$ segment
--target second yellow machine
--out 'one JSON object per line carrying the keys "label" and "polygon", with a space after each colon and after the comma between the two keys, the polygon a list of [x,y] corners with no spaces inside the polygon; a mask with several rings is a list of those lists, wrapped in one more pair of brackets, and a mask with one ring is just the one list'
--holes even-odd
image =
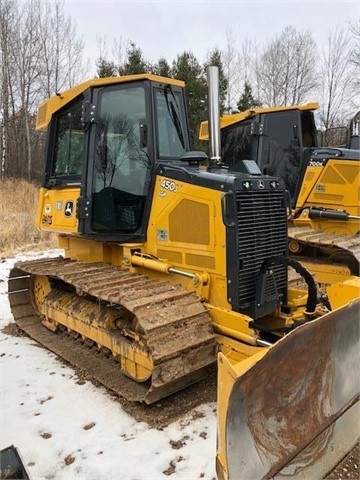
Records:
{"label": "second yellow machine", "polygon": [[[346,280],[347,276],[359,275],[360,249],[360,215],[359,192],[360,173],[359,126],[359,113],[352,119],[346,141],[346,145],[319,147],[314,113],[318,107],[317,102],[303,105],[257,108],[250,109],[236,114],[223,115],[220,120],[221,130],[221,155],[224,166],[230,167],[241,159],[251,159],[255,161],[262,173],[276,176],[282,179],[289,193],[289,224],[288,233],[290,253],[313,273],[319,282],[325,284]],[[200,127],[200,139],[205,140],[209,139],[208,122],[204,121]]]}

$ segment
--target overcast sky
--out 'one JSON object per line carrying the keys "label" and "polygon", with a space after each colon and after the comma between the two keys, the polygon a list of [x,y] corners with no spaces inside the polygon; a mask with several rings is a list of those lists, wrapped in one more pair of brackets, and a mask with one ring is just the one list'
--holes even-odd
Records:
{"label": "overcast sky", "polygon": [[256,0],[251,1],[175,0],[134,0],[130,1],[116,0],[65,0],[66,13],[76,21],[79,36],[83,39],[85,45],[84,54],[85,58],[90,58],[92,66],[99,53],[98,37],[106,38],[110,58],[115,38],[133,42],[142,50],[145,59],[155,62],[163,55],[171,63],[179,53],[191,50],[200,62],[205,61],[208,52],[215,47],[225,49],[229,32],[236,40],[239,48],[244,38],[255,39],[262,44],[278,35],[287,25],[291,25],[302,31],[308,29],[313,32],[315,41],[319,44],[324,41],[329,30],[339,27],[347,27],[349,20],[360,20],[360,0],[342,1],[290,0],[286,1]]}

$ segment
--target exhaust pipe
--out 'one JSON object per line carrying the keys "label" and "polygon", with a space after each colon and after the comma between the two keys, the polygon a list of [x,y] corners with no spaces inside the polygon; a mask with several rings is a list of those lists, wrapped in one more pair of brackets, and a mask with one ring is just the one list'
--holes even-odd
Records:
{"label": "exhaust pipe", "polygon": [[221,164],[221,152],[220,129],[219,91],[219,74],[218,67],[214,66],[209,66],[207,69],[208,99],[208,107],[209,117],[208,121],[209,131],[209,138],[210,162],[209,167],[213,166],[217,166]]}

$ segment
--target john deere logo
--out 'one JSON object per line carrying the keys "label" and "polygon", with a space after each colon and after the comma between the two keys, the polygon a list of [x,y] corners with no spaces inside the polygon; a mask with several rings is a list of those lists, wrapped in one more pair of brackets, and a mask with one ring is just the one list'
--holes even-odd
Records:
{"label": "john deere logo", "polygon": [[70,217],[72,215],[73,211],[73,202],[71,201],[67,201],[65,205],[64,215],[67,217]]}

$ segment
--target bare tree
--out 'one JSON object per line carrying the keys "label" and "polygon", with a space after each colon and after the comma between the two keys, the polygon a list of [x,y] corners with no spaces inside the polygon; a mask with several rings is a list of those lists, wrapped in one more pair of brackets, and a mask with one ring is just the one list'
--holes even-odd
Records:
{"label": "bare tree", "polygon": [[113,43],[112,52],[114,59],[115,64],[119,66],[121,66],[126,62],[127,54],[128,49],[129,51],[130,44],[130,40],[125,40],[121,35],[119,39],[115,38]]}
{"label": "bare tree", "polygon": [[235,92],[238,88],[238,78],[239,70],[237,67],[237,62],[236,39],[232,31],[229,28],[226,32],[226,38],[227,40],[226,47],[221,53],[223,61],[224,69],[224,75],[226,79],[228,87],[227,88],[227,97],[226,101],[225,110],[229,114],[236,105],[236,96]]}
{"label": "bare tree", "polygon": [[350,31],[354,39],[354,41],[355,45],[351,55],[351,62],[358,68],[360,68],[360,20],[355,21],[349,22],[349,25]]}
{"label": "bare tree", "polygon": [[42,71],[40,79],[41,93],[42,96],[49,97],[62,90],[73,86],[84,78],[85,73],[83,68],[82,55],[84,46],[82,40],[77,38],[76,31],[76,24],[71,18],[66,16],[64,12],[64,1],[56,0],[53,4],[47,1],[39,3],[38,16],[38,21],[41,26],[41,29]]}
{"label": "bare tree", "polygon": [[[242,43],[238,55],[238,59],[239,79],[237,92],[237,100],[243,92],[245,85],[251,86],[252,89],[256,88],[255,73],[256,61],[258,48],[257,43],[253,39],[245,38]],[[256,92],[257,97],[259,92]]]}
{"label": "bare tree", "polygon": [[108,58],[108,54],[107,39],[106,35],[102,36],[101,35],[97,35],[96,37],[97,41],[98,57],[99,58],[104,58],[104,59]]}
{"label": "bare tree", "polygon": [[111,54],[108,53],[107,39],[106,36],[97,36],[98,56],[96,63],[97,67],[97,73],[100,77],[109,76],[114,76],[118,75],[120,70],[124,67],[128,57],[128,52],[131,48],[131,42],[128,40],[124,40],[122,36],[113,39],[113,45],[111,49]]}
{"label": "bare tree", "polygon": [[0,180],[5,178],[5,173],[7,153],[8,137],[10,117],[9,111],[10,95],[10,84],[9,80],[10,74],[10,63],[9,52],[10,36],[12,29],[12,25],[14,13],[14,9],[11,2],[6,0],[0,3],[0,74],[1,78],[0,87],[0,128],[1,134],[0,139],[1,149]]}
{"label": "bare tree", "polygon": [[320,93],[320,120],[322,125],[325,129],[336,126],[344,122],[344,118],[349,116],[348,108],[351,101],[357,93],[354,87],[355,76],[354,75],[354,67],[351,63],[351,56],[350,39],[345,29],[337,29],[328,33],[326,44],[323,46],[321,66],[321,77],[323,81],[322,87]]}
{"label": "bare tree", "polygon": [[35,0],[31,0],[27,3],[21,5],[16,31],[12,45],[12,61],[15,68],[13,82],[16,86],[16,98],[14,98],[18,105],[17,112],[19,119],[19,125],[22,129],[23,134],[21,143],[17,145],[18,154],[22,161],[22,166],[26,164],[26,169],[22,171],[29,180],[31,179],[32,156],[30,126],[30,113],[36,105],[38,97],[38,83],[41,73],[38,65],[41,65],[42,55],[40,37],[40,27],[38,21],[39,2]]}
{"label": "bare tree", "polygon": [[39,150],[42,146],[40,133],[35,132],[35,115],[37,104],[46,97],[53,95],[61,89],[70,87],[74,81],[78,82],[82,71],[81,66],[82,42],[77,39],[75,26],[71,19],[65,17],[62,2],[52,3],[48,0],[29,0],[25,2],[17,0],[0,0],[1,103],[1,179],[5,176],[17,176],[34,179],[34,172],[39,171],[42,162]]}
{"label": "bare tree", "polygon": [[[350,59],[352,64],[355,68],[355,77],[354,75],[355,83],[355,91],[360,92],[360,20],[349,22],[350,31],[353,39],[354,47],[352,51]],[[357,98],[354,99],[353,106],[354,109],[360,109],[360,100],[358,95]]]}
{"label": "bare tree", "polygon": [[313,90],[316,85],[316,45],[309,31],[304,32],[300,32],[291,26],[287,26],[281,34],[268,44],[264,48],[256,63],[256,71],[257,91],[261,101],[268,106],[296,104],[303,102],[309,93]]}

